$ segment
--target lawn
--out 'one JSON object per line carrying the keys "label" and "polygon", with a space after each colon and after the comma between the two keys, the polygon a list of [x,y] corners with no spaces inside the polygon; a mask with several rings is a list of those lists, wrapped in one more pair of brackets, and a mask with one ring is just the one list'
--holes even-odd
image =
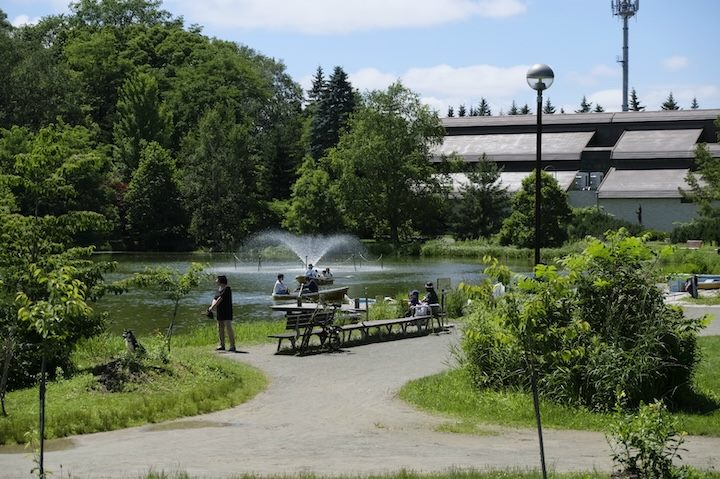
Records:
{"label": "lawn", "polygon": [[[147,354],[141,358],[132,358],[125,352],[122,338],[102,335],[79,344],[72,358],[78,372],[71,377],[49,383],[47,390],[46,417],[46,438],[51,439],[71,435],[111,430],[200,414],[229,408],[247,401],[266,387],[267,381],[261,371],[212,353],[217,338],[215,327],[208,326],[174,338],[170,355],[163,353],[163,337],[140,337],[140,342],[147,348]],[[26,443],[29,439],[26,433],[37,429],[38,407],[38,391],[35,387],[9,392],[6,399],[8,417],[0,417],[0,444]],[[267,333],[277,331],[278,324],[271,322],[250,322],[236,328],[238,344],[248,344],[266,341]]]}
{"label": "lawn", "polygon": [[[400,397],[424,410],[447,415],[448,421],[441,429],[448,431],[484,434],[483,426],[494,424],[519,427],[535,427],[532,398],[529,394],[515,391],[496,391],[490,390],[476,391],[471,387],[468,376],[460,369],[412,381],[401,389]],[[684,430],[695,435],[720,436],[720,382],[717,372],[720,368],[720,337],[712,336],[698,339],[703,357],[695,377],[695,389],[716,405],[703,413],[674,413],[681,419]],[[549,428],[605,431],[611,419],[610,415],[560,405],[547,401],[541,401],[543,426]]]}

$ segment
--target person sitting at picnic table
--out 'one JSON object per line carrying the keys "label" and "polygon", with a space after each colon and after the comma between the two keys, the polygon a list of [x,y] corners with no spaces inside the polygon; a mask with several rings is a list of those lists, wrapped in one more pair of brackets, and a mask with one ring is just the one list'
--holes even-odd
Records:
{"label": "person sitting at picnic table", "polygon": [[289,290],[283,281],[284,279],[284,275],[282,274],[278,274],[277,276],[277,280],[274,286],[273,293],[275,295],[285,295],[289,294]]}
{"label": "person sitting at picnic table", "polygon": [[422,301],[422,302],[426,303],[430,305],[439,304],[439,298],[435,290],[432,282],[427,282],[425,285],[426,293]]}

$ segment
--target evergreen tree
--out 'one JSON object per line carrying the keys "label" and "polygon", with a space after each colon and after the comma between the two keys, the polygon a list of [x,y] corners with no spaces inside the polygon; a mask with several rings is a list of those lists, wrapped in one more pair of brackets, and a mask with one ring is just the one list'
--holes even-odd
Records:
{"label": "evergreen tree", "polygon": [[[555,178],[547,172],[541,171],[541,212],[540,247],[547,247],[561,246],[567,238],[567,232],[566,225],[571,215],[571,211],[566,192],[562,190]],[[533,247],[535,234],[534,214],[535,196],[535,171],[522,180],[522,189],[516,193],[512,200],[512,213],[503,223],[499,236],[500,243],[504,245],[514,245],[528,248]]]}
{"label": "evergreen tree", "polygon": [[457,205],[453,208],[450,223],[457,236],[464,239],[483,237],[488,237],[498,232],[510,206],[510,198],[506,188],[499,185],[500,170],[495,162],[489,160],[484,156],[474,166],[472,170],[466,173],[469,182],[460,188]]}
{"label": "evergreen tree", "polygon": [[630,111],[641,111],[645,110],[646,107],[641,105],[638,99],[638,97],[635,89],[633,88],[631,91],[630,95],[629,108]]}
{"label": "evergreen tree", "polygon": [[588,102],[586,98],[586,96],[583,96],[580,106],[579,110],[575,110],[575,113],[586,113],[591,112],[592,106],[592,102]]}
{"label": "evergreen tree", "polygon": [[476,110],[477,116],[491,116],[492,114],[491,110],[488,103],[484,97],[481,97],[481,99],[478,106]]}
{"label": "evergreen tree", "polygon": [[694,110],[699,109],[699,105],[696,97],[694,97],[691,104],[690,108]]}
{"label": "evergreen tree", "polygon": [[598,113],[603,112],[605,111],[604,107],[602,107],[598,102],[593,110],[593,112]]}
{"label": "evergreen tree", "polygon": [[313,77],[311,88],[307,92],[308,106],[313,105],[320,101],[323,97],[327,88],[327,84],[324,77],[324,73],[322,67],[318,66],[315,74]]}
{"label": "evergreen tree", "polygon": [[465,117],[466,115],[466,108],[464,104],[461,104],[458,109],[458,116],[461,117]]}
{"label": "evergreen tree", "polygon": [[341,67],[336,66],[327,83],[327,87],[318,104],[311,122],[310,135],[310,149],[312,157],[317,160],[323,156],[328,149],[334,147],[338,142],[341,130],[345,127],[346,123],[356,104],[356,96],[348,79],[347,75]]}
{"label": "evergreen tree", "polygon": [[666,111],[675,110],[679,110],[679,106],[675,100],[673,95],[671,91],[665,102],[661,105],[661,109]]}
{"label": "evergreen tree", "polygon": [[553,114],[556,112],[556,108],[551,104],[551,102],[550,98],[547,98],[545,104],[543,108],[543,113],[546,114]]}
{"label": "evergreen tree", "polygon": [[532,111],[527,103],[520,109],[519,113],[522,115],[528,115],[532,113]]}
{"label": "evergreen tree", "polygon": [[507,115],[517,115],[519,114],[519,110],[517,106],[515,101],[513,100],[510,108],[508,111]]}
{"label": "evergreen tree", "polygon": [[469,116],[477,116],[479,115],[478,110],[472,106],[470,107]]}
{"label": "evergreen tree", "polygon": [[127,225],[131,240],[142,250],[169,251],[186,249],[185,232],[187,228],[186,215],[183,206],[175,164],[169,153],[156,142],[152,142],[143,148],[139,165],[130,182],[125,199],[127,206]]}
{"label": "evergreen tree", "polygon": [[447,117],[451,118],[454,117],[454,108],[451,106],[448,107]]}
{"label": "evergreen tree", "polygon": [[561,107],[560,112],[561,114],[565,114],[564,108]]}
{"label": "evergreen tree", "polygon": [[117,104],[117,119],[113,127],[116,163],[120,165],[125,180],[129,179],[138,165],[141,151],[145,144],[154,141],[164,147],[168,146],[170,138],[170,129],[171,121],[170,116],[161,103],[157,80],[150,74],[139,72],[130,77],[122,86]]}

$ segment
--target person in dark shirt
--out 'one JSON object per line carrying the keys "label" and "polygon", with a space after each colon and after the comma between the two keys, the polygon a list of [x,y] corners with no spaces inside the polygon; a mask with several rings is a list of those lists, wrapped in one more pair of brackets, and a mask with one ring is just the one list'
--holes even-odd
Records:
{"label": "person in dark shirt", "polygon": [[432,282],[427,282],[425,285],[426,293],[423,299],[423,303],[424,302],[431,305],[435,304],[439,304],[439,298],[435,290]]}
{"label": "person in dark shirt", "polygon": [[314,278],[309,278],[309,276],[306,280],[305,287],[303,288],[303,292],[306,293],[315,293],[319,291],[319,289],[317,283]]}
{"label": "person in dark shirt", "polygon": [[232,298],[232,294],[226,275],[219,275],[216,280],[217,290],[208,311],[215,311],[217,320],[219,340],[220,345],[215,349],[221,351],[225,351],[225,338],[227,333],[229,344],[229,351],[236,352],[234,331],[232,325],[233,315]]}

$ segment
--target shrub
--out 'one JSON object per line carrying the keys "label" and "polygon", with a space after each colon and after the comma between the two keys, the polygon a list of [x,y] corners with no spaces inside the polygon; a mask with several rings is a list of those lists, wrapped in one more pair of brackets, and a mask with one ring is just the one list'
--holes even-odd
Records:
{"label": "shrub", "polygon": [[467,367],[476,387],[529,387],[529,365],[536,370],[541,394],[557,402],[588,407],[597,410],[611,410],[615,403],[616,390],[625,391],[629,408],[660,398],[672,400],[679,391],[686,391],[698,360],[697,335],[703,321],[683,317],[681,310],[665,305],[662,292],[656,288],[655,257],[642,239],[630,236],[622,230],[609,236],[607,243],[592,240],[583,253],[569,256],[562,262],[568,273],[560,275],[554,266],[536,265],[535,279],[522,279],[512,292],[494,300],[480,303],[470,314],[463,349]]}
{"label": "shrub", "polygon": [[595,207],[586,207],[584,208],[575,208],[572,212],[572,220],[568,225],[568,236],[570,240],[576,240],[585,238],[587,236],[602,238],[605,232],[609,230],[616,230],[620,228],[624,228],[632,234],[637,235],[643,231],[643,227],[618,218],[610,214],[606,213],[603,209]]}

